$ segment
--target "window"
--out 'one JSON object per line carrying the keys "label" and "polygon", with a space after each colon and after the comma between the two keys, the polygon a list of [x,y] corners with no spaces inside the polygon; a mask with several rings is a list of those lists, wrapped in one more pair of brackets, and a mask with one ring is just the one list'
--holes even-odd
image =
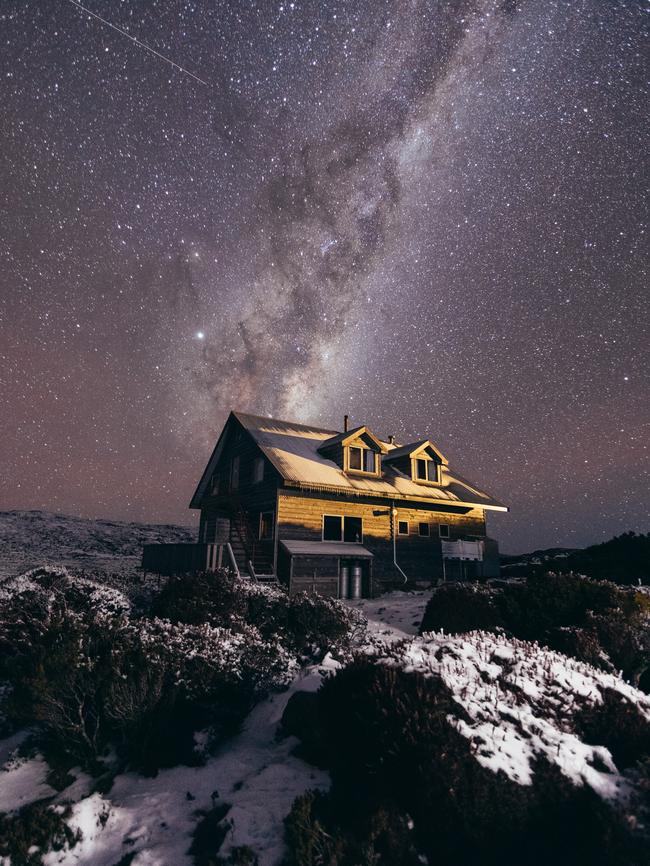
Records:
{"label": "window", "polygon": [[216,523],[217,519],[216,512],[211,512],[206,515],[204,526],[204,532],[203,541],[206,543],[212,543],[215,541],[216,533]]}
{"label": "window", "polygon": [[269,540],[273,539],[274,531],[274,511],[268,511],[260,513],[259,538],[261,540]]}
{"label": "window", "polygon": [[424,522],[419,522],[419,535],[423,537],[429,537],[430,533],[430,528],[428,523]]}
{"label": "window", "polygon": [[362,518],[353,516],[339,516],[323,515],[323,540],[353,543],[361,543],[363,539],[362,522]]}
{"label": "window", "polygon": [[375,474],[377,469],[377,456],[373,450],[356,446],[349,446],[348,467],[349,470],[365,472]]}
{"label": "window", "polygon": [[450,529],[449,525],[439,524],[439,536],[442,538],[450,538]]}
{"label": "window", "polygon": [[437,461],[427,459],[419,458],[415,460],[416,466],[416,474],[415,476],[418,481],[427,481],[435,483],[439,481],[438,469],[438,465]]}
{"label": "window", "polygon": [[349,467],[351,470],[355,470],[362,471],[362,449],[358,447],[349,447]]}
{"label": "window", "polygon": [[323,515],[323,540],[328,541],[342,541],[342,518],[339,516],[335,516]]}
{"label": "window", "polygon": [[398,521],[398,535],[409,535],[409,525],[408,521]]}
{"label": "window", "polygon": [[220,476],[216,471],[212,476],[211,481],[211,491],[212,495],[218,495],[220,491]]}
{"label": "window", "polygon": [[256,484],[262,482],[264,477],[264,459],[261,457],[257,457],[254,462],[253,467],[253,483]]}
{"label": "window", "polygon": [[231,489],[234,490],[238,489],[239,485],[239,469],[240,459],[238,455],[232,458],[231,464],[230,485]]}
{"label": "window", "polygon": [[344,516],[343,535],[343,542],[353,542],[362,543],[362,517]]}

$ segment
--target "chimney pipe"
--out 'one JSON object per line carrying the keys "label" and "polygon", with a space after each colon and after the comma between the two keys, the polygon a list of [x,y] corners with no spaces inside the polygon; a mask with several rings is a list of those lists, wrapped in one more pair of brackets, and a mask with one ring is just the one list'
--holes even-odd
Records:
{"label": "chimney pipe", "polygon": [[392,433],[388,436],[388,440],[389,444],[394,445],[395,443],[395,437]]}
{"label": "chimney pipe", "polygon": [[348,432],[349,422],[349,418],[348,414],[344,414],[344,432]]}

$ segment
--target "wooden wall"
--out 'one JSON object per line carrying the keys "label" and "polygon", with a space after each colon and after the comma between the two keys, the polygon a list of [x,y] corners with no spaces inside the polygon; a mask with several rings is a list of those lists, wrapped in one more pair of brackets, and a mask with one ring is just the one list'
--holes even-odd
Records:
{"label": "wooden wall", "polygon": [[[361,516],[363,521],[363,545],[374,554],[373,574],[377,590],[382,583],[399,582],[403,579],[393,564],[393,546],[391,530],[390,501],[369,498],[349,500],[333,495],[315,493],[310,495],[302,491],[281,490],[278,499],[278,539],[300,539],[318,541],[322,539],[322,514]],[[409,536],[396,536],[397,562],[411,580],[432,581],[442,577],[441,549],[438,528],[441,523],[450,526],[450,540],[462,537],[485,538],[485,522],[483,509],[475,509],[466,514],[442,512],[414,504],[404,507],[396,501],[397,515],[395,519],[395,530],[400,519],[409,521]],[[421,521],[430,525],[430,537],[421,537],[418,533],[418,525]]]}
{"label": "wooden wall", "polygon": [[[212,524],[215,514],[232,515],[237,501],[247,513],[249,523],[256,540],[255,568],[259,571],[268,571],[274,563],[275,540],[259,541],[259,522],[261,512],[276,511],[276,492],[281,480],[279,474],[263,454],[248,432],[236,420],[232,419],[216,469],[222,480],[218,494],[211,494],[211,484],[202,501],[199,540],[203,540],[202,530],[206,523]],[[229,539],[241,568],[245,568],[245,557],[233,520]],[[234,456],[239,456],[239,483],[236,489],[230,490],[230,470]],[[254,472],[255,460],[259,457],[264,458],[264,476],[261,482],[254,483]]]}

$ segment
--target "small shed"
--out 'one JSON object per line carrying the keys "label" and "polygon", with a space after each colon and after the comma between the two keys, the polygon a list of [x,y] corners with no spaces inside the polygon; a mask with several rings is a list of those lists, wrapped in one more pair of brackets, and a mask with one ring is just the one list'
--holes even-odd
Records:
{"label": "small shed", "polygon": [[372,596],[372,565],[373,555],[366,547],[357,543],[297,540],[280,540],[278,555],[278,579],[286,585],[291,593],[306,591],[337,598],[359,598]]}

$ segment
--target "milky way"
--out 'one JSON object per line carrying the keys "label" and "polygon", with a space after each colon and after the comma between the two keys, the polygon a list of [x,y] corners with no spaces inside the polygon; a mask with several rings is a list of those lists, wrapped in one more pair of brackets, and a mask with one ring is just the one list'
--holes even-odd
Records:
{"label": "milky way", "polygon": [[647,33],[641,3],[559,2],[202,2],[139,0],[84,5],[200,78],[184,73],[68,2],[3,2],[2,9],[1,236],[3,507],[42,507],[88,515],[187,522],[187,503],[229,407],[340,428],[343,415],[404,440],[428,434],[459,469],[512,506],[512,513],[492,523],[506,550],[591,543],[627,529],[650,529],[650,372],[646,221]]}

